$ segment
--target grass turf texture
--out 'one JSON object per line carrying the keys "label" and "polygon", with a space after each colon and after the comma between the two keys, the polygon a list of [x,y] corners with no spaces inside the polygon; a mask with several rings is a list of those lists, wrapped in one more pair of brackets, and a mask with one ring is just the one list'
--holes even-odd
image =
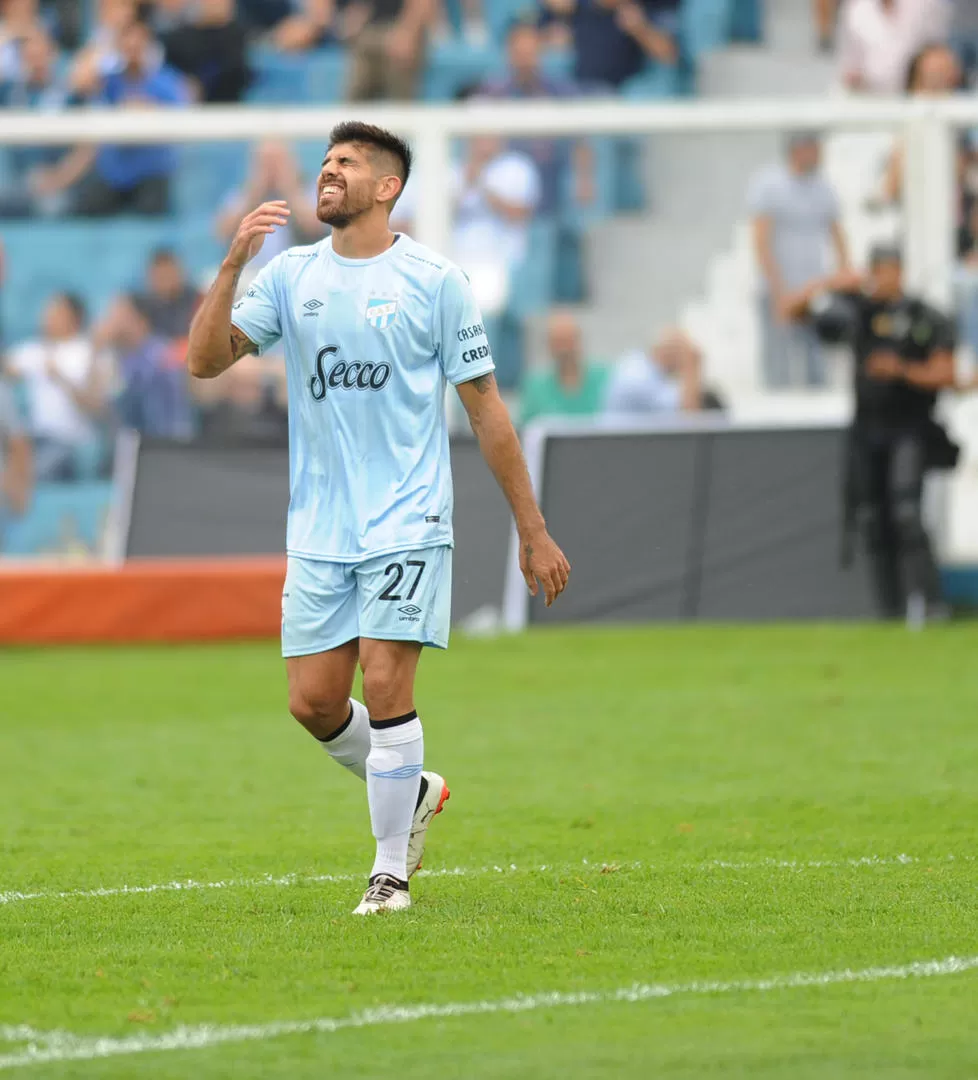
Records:
{"label": "grass turf texture", "polygon": [[[348,1015],[377,1005],[466,1002],[544,991],[609,990],[636,982],[676,983],[867,967],[978,953],[978,862],[972,861],[978,760],[978,628],[958,624],[914,636],[894,628],[696,628],[542,632],[491,642],[456,641],[450,653],[425,655],[418,694],[430,764],[448,776],[454,797],[431,831],[427,869],[516,864],[515,873],[415,879],[413,910],[395,918],[354,920],[361,881],[0,903],[0,1022],[89,1034],[163,1033],[179,1024],[234,1024]],[[372,851],[363,785],[341,770],[286,716],[283,668],[272,643],[223,647],[5,652],[0,666],[0,892],[79,889],[180,880],[252,879],[264,874],[366,874]],[[978,1070],[978,973],[934,979],[715,995],[438,1020],[95,1061],[28,1066],[30,1077],[388,1077],[656,1076],[661,1077],[965,1077]],[[853,866],[844,860],[903,853],[919,861]],[[831,862],[792,870],[765,859]]]}

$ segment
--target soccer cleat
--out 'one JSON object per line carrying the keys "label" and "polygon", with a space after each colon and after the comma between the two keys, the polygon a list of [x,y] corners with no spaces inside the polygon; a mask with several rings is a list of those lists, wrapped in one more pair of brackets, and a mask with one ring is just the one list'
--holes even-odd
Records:
{"label": "soccer cleat", "polygon": [[406,909],[412,906],[407,883],[387,874],[378,874],[372,877],[360,903],[352,914],[359,915],[369,915],[384,912]]}
{"label": "soccer cleat", "polygon": [[434,817],[441,812],[450,797],[450,791],[443,777],[433,772],[423,772],[418,802],[414,816],[407,854],[407,871],[409,879],[422,865],[427,830]]}

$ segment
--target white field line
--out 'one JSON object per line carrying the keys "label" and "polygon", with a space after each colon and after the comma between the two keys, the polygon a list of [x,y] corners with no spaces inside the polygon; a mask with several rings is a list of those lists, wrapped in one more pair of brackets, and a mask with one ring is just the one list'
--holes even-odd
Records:
{"label": "white field line", "polygon": [[[699,981],[671,984],[637,984],[607,991],[549,992],[484,1001],[375,1007],[349,1016],[251,1025],[220,1026],[214,1025],[181,1026],[165,1034],[154,1035],[142,1033],[121,1038],[106,1036],[76,1036],[63,1032],[35,1033],[32,1039],[16,1039],[27,1044],[0,1058],[0,1070],[54,1062],[76,1061],[161,1051],[199,1049],[226,1043],[265,1040],[293,1034],[330,1034],[341,1030],[479,1015],[514,1014],[561,1007],[642,1002],[682,995],[718,995],[742,992],[767,992],[835,985],[926,978],[959,974],[978,968],[978,956],[914,962],[903,965],[812,973],[801,972],[756,979],[729,981]],[[13,1028],[0,1031],[22,1033],[29,1029]]]}
{"label": "white field line", "polygon": [[[126,885],[73,890],[41,890],[32,892],[12,891],[0,892],[0,906],[33,901],[98,898],[171,892],[182,892],[267,887],[289,887],[327,883],[363,882],[364,874],[311,874],[289,873],[281,876],[265,875],[261,877],[208,881],[190,879],[139,885]],[[922,864],[926,865],[975,862],[978,856],[949,855],[926,859],[903,854],[892,856],[868,856],[835,860],[783,860],[765,858],[749,861],[709,860],[692,864],[672,864],[664,868],[674,872],[707,872],[713,870],[748,871],[762,869],[780,869],[797,872],[816,869],[875,867]],[[656,869],[656,863],[637,861],[603,863],[583,860],[579,863],[559,864],[488,866],[470,868],[460,867],[418,872],[420,877],[470,877],[549,872],[561,873],[608,872],[631,869]]]}

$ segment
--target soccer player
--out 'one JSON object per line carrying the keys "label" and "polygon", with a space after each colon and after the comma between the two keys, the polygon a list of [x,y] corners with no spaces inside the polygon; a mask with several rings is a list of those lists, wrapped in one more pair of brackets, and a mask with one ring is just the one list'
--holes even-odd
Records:
{"label": "soccer player", "polygon": [[[570,564],[549,535],[535,499],[518,440],[495,384],[493,361],[479,310],[462,271],[443,256],[388,228],[389,215],[410,174],[411,152],[400,137],[370,125],[350,121],[333,129],[317,185],[319,219],[332,227],[332,236],[312,246],[290,248],[271,260],[237,304],[232,302],[240,275],[267,235],[288,223],[289,207],[282,201],[265,202],[242,221],[212,288],[197,311],[190,331],[188,367],[196,377],[216,377],[246,353],[263,352],[282,338],[285,344],[289,402],[291,498],[287,532],[288,567],[283,595],[282,645],[287,664],[290,711],[334,759],[365,781],[377,856],[357,915],[410,907],[408,879],[421,864],[427,827],[449,797],[444,778],[423,770],[424,738],[414,699],[415,675],[422,645],[446,648],[449,636],[453,499],[445,408],[446,381],[455,385],[483,452],[514,513],[520,538],[521,570],[533,596],[541,585],[548,606],[567,584]],[[363,703],[350,699],[357,662],[363,670]]]}

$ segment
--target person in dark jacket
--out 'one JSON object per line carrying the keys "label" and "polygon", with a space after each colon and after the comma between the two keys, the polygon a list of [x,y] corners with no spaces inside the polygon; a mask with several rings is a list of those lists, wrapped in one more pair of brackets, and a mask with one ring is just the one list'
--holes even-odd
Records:
{"label": "person in dark jacket", "polygon": [[901,253],[896,247],[879,247],[872,253],[869,274],[863,279],[849,271],[804,291],[792,300],[797,314],[808,314],[821,334],[849,344],[853,355],[856,405],[849,446],[848,509],[854,520],[861,521],[876,583],[880,612],[885,618],[905,615],[916,621],[939,601],[938,574],[922,512],[923,483],[928,470],[953,467],[958,452],[934,417],[940,391],[955,388],[955,324],[939,310],[904,290]]}

